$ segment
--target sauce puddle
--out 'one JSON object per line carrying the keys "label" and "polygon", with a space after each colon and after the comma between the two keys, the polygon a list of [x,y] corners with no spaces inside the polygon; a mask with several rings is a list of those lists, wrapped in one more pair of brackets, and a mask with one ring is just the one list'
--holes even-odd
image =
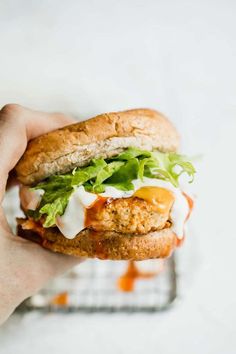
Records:
{"label": "sauce puddle", "polygon": [[63,292],[61,293],[60,293],[54,296],[52,300],[51,299],[51,304],[54,305],[58,306],[63,307],[67,306],[69,302],[69,296],[67,292]]}
{"label": "sauce puddle", "polygon": [[117,284],[120,291],[126,292],[130,292],[134,291],[136,281],[139,279],[151,279],[159,274],[164,268],[164,260],[160,260],[160,269],[154,272],[149,272],[139,271],[138,267],[134,261],[129,261],[128,263],[128,267],[124,274],[118,279],[118,283]]}

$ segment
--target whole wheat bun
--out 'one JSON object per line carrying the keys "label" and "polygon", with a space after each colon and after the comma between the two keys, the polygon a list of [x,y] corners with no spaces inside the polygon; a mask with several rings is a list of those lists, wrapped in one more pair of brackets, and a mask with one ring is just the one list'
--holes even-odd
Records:
{"label": "whole wheat bun", "polygon": [[26,239],[39,243],[45,248],[55,252],[76,256],[88,258],[94,258],[116,260],[133,260],[138,261],[156,258],[165,258],[170,255],[177,245],[177,240],[176,236],[170,228],[165,229],[149,233],[145,235],[136,235],[122,234],[114,232],[95,232],[89,229],[85,229],[78,234],[75,238],[71,240],[64,237],[57,228],[52,228],[44,229],[43,233],[32,230],[24,230],[22,226],[26,219],[17,219],[18,227],[18,235]]}
{"label": "whole wheat bun", "polygon": [[91,159],[100,157],[105,158],[113,156],[121,152],[126,148],[133,147],[149,150],[157,149],[164,152],[176,151],[179,144],[179,138],[176,130],[169,120],[160,113],[156,111],[148,109],[135,109],[121,112],[102,114],[88,120],[70,125],[41,136],[29,142],[27,149],[16,167],[17,176],[20,182],[26,185],[33,185],[46,178],[52,175],[66,173],[78,166],[83,166],[89,163]]}

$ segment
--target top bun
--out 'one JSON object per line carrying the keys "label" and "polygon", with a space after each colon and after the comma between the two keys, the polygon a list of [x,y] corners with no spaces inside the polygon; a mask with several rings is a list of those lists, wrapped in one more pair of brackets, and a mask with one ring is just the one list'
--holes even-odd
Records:
{"label": "top bun", "polygon": [[19,181],[26,185],[33,185],[46,178],[52,175],[66,173],[78,166],[83,166],[89,163],[92,158],[107,158],[115,155],[121,152],[128,147],[136,147],[152,151],[154,148],[164,152],[175,152],[178,148],[179,142],[179,138],[176,130],[169,120],[160,113],[156,111],[148,109],[134,109],[121,112],[102,114],[88,120],[70,125],[38,137],[30,141],[24,154],[17,165],[16,170]]}

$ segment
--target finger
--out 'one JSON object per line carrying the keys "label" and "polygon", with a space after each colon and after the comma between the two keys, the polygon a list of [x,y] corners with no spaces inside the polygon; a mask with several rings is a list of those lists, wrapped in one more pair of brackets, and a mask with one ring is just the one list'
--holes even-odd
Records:
{"label": "finger", "polygon": [[2,207],[0,205],[0,224],[4,231],[7,232],[12,232],[12,231],[8,223],[6,218]]}
{"label": "finger", "polygon": [[7,182],[6,189],[7,190],[15,186],[19,185],[19,183],[17,179],[15,170],[11,170],[8,174],[8,178]]}
{"label": "finger", "polygon": [[[31,293],[30,295],[44,286],[53,278],[64,273],[76,265],[82,262],[83,260],[82,258],[65,255],[52,252],[43,248],[36,244],[34,244],[29,241],[30,243],[28,250],[25,243],[24,246],[24,259],[31,269],[28,276],[31,280],[29,285],[31,289]],[[35,264],[32,266],[33,262]]]}
{"label": "finger", "polygon": [[[44,286],[54,277],[64,273],[72,267],[81,262],[83,259],[69,256],[53,253],[42,248],[31,242],[9,234],[1,243],[2,251],[0,261],[0,266],[2,271],[0,274],[0,281],[5,280],[3,283],[3,296],[7,294],[7,303],[12,307],[16,306],[24,300],[35,293]],[[0,321],[1,319],[1,305],[0,307]]]}
{"label": "finger", "polygon": [[57,113],[49,114],[35,111],[16,105],[6,105],[0,112],[0,162],[1,166],[0,171],[0,203],[2,200],[5,189],[9,171],[12,170],[26,149],[27,143],[30,140],[49,131],[53,130],[74,122],[73,118]]}

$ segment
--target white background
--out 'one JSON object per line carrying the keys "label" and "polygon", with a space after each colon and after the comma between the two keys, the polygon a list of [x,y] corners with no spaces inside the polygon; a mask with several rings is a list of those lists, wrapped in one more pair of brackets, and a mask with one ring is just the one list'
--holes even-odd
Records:
{"label": "white background", "polygon": [[183,143],[182,150],[190,154],[203,154],[203,158],[199,165],[195,188],[198,197],[192,225],[194,231],[184,246],[183,254],[190,250],[182,270],[183,287],[182,298],[171,311],[154,315],[45,315],[29,314],[23,318],[13,317],[0,329],[0,354],[16,353],[109,353],[197,353],[236,353],[236,322],[235,249],[236,245],[235,222],[235,189],[236,77],[236,20],[236,2],[232,0],[217,1],[203,0],[155,1],[109,0],[92,1],[60,0],[23,1],[1,0],[0,5],[0,106],[10,102],[15,102],[37,109],[70,112],[81,118],[86,118],[101,112],[136,107],[148,107],[157,108],[171,118],[181,132]]}

